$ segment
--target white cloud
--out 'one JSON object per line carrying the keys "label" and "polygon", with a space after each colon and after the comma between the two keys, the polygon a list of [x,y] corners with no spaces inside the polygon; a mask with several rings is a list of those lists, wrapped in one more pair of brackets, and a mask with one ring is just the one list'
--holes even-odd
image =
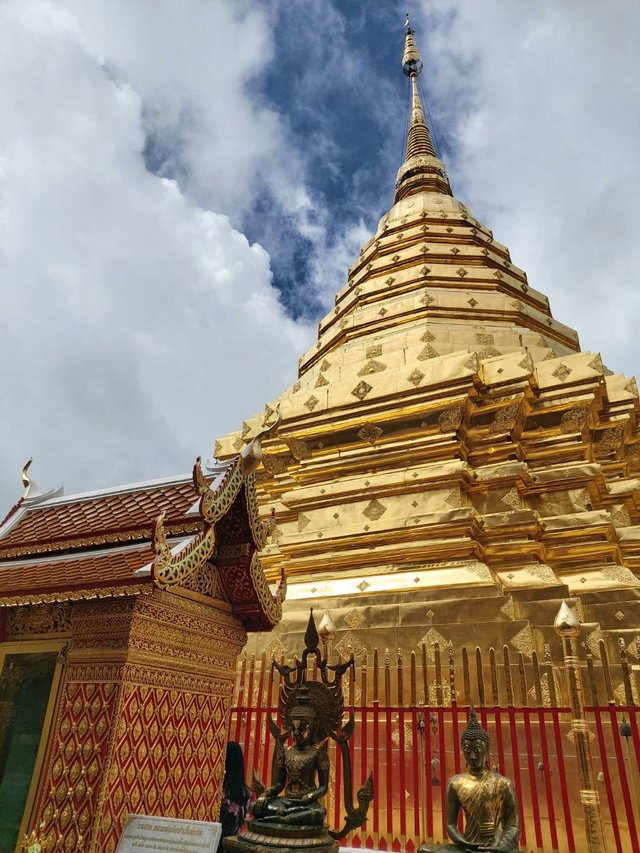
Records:
{"label": "white cloud", "polygon": [[[0,425],[0,503],[7,508],[19,492],[19,469],[30,454],[36,458],[32,471],[41,488],[65,483],[68,491],[188,470],[196,453],[209,451],[217,434],[239,426],[243,417],[294,379],[297,356],[308,344],[310,329],[287,318],[272,287],[268,255],[231,226],[228,217],[201,209],[171,181],[148,173],[143,161],[145,87],[123,62],[116,68],[107,42],[126,30],[127,21],[145,14],[142,3],[121,7],[118,33],[102,32],[106,42],[98,45],[84,4],[63,6],[43,0],[19,0],[0,7],[4,46],[0,61],[0,79],[14,81],[0,90],[0,225],[0,274],[3,282],[0,384],[4,412]],[[273,119],[251,108],[238,83],[235,93],[245,131],[254,142]],[[254,168],[253,152],[219,153],[221,199],[238,163]],[[268,40],[264,21],[254,14],[243,25],[244,38],[259,45]],[[256,61],[253,52],[245,58],[236,41],[235,71],[241,81]],[[169,5],[156,10],[168,30]],[[118,18],[114,3],[102,6]],[[187,62],[188,44],[183,44],[183,60]]]}
{"label": "white cloud", "polygon": [[[362,192],[339,200],[349,225],[336,238],[326,201],[311,190],[307,170],[322,168],[339,178],[343,164],[328,119],[334,101],[349,88],[385,131],[378,157],[391,158],[397,89],[374,75],[366,51],[340,16],[338,3],[253,3],[248,0],[6,0],[0,7],[3,47],[0,58],[0,264],[2,303],[0,319],[0,514],[19,493],[19,470],[29,454],[36,456],[32,474],[43,488],[64,483],[69,491],[187,470],[196,454],[208,452],[215,437],[236,427],[293,380],[298,356],[309,343],[313,330],[286,317],[272,286],[269,255],[241,234],[243,218],[263,192],[275,206],[262,232],[270,237],[286,222],[289,238],[307,239],[309,286],[328,303],[369,234],[357,217],[382,215],[361,202],[377,196],[367,166],[351,177]],[[556,317],[578,329],[583,348],[602,351],[606,364],[629,374],[639,372],[634,324],[640,298],[634,279],[640,256],[636,239],[640,68],[634,41],[640,19],[638,4],[589,0],[579,3],[427,0],[413,22],[426,54],[424,81],[435,116],[452,131],[456,145],[450,168],[454,189],[509,247],[534,286],[548,294]],[[307,26],[304,55],[290,84],[297,109],[318,110],[317,131],[301,145],[285,113],[257,96],[256,78],[276,58],[272,28],[291,17],[281,50]],[[393,19],[372,0],[361,11],[382,36],[402,42],[402,13]],[[287,258],[291,242],[273,248]],[[158,173],[145,169],[145,152]]]}
{"label": "white cloud", "polygon": [[554,316],[577,329],[583,350],[601,351],[606,365],[629,376],[640,371],[640,355],[635,328],[640,306],[640,290],[636,281],[640,263],[640,246],[636,234],[640,211],[638,143],[640,136],[640,54],[637,49],[640,5],[622,0],[584,0],[580,3],[485,0],[481,3],[431,0],[422,4],[424,14],[419,24],[419,39],[428,45],[425,80],[434,112],[455,135],[456,150],[450,168],[454,190],[511,250],[514,262],[526,270],[532,285],[549,296]]}

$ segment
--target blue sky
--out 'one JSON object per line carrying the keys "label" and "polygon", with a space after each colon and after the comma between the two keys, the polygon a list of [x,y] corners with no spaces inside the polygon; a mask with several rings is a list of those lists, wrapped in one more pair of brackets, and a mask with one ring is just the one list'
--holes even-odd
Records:
{"label": "blue sky", "polygon": [[[407,81],[399,71],[404,19],[394,4],[318,3],[297,2],[274,11],[275,60],[258,82],[258,89],[285,117],[293,135],[307,152],[307,180],[311,193],[323,197],[329,213],[328,242],[339,238],[346,229],[362,218],[370,230],[390,202],[394,171],[402,157]],[[305,286],[308,273],[305,257],[310,248],[308,241],[298,241],[290,231],[290,244],[296,247],[291,270],[285,252],[281,262],[277,247],[271,252],[275,275],[274,284],[281,290],[284,303],[293,312],[315,319],[321,306],[317,299],[309,299],[309,288]],[[264,238],[258,217],[246,216],[246,231],[261,242]],[[350,67],[358,66],[361,74],[355,79]],[[319,26],[323,29],[325,38],[317,39]]]}
{"label": "blue sky", "polygon": [[[272,40],[272,59],[246,83],[246,94],[258,103],[265,104],[279,116],[294,146],[304,154],[303,174],[306,189],[318,207],[328,243],[337,242],[345,231],[363,221],[370,231],[391,202],[395,172],[403,157],[409,85],[400,70],[404,33],[404,15],[399,4],[299,2],[269,4],[268,18]],[[314,241],[300,232],[296,218],[278,205],[269,186],[259,181],[254,199],[233,221],[252,241],[261,243],[270,253],[273,281],[288,312],[294,317],[316,321],[326,309],[326,302],[314,287],[308,261],[314,250]],[[185,170],[175,136],[153,136],[148,140],[147,167],[181,182]],[[434,136],[445,139],[446,128],[434,125]],[[200,196],[207,202],[206,187]]]}
{"label": "blue sky", "polygon": [[[71,492],[188,471],[196,455],[209,455],[216,437],[236,428],[295,380],[297,357],[313,340],[318,319],[329,309],[350,265],[391,203],[395,173],[401,161],[408,89],[401,65],[405,4],[367,0],[214,0],[6,0],[0,6],[0,114],[0,273],[4,303],[0,318],[0,515],[20,495],[20,469],[33,456],[32,474],[43,490],[61,485]],[[455,193],[506,244],[534,287],[549,295],[554,316],[579,330],[582,348],[600,353],[612,370],[637,375],[640,248],[637,238],[640,118],[640,58],[636,46],[640,5],[630,0],[539,0],[417,0],[409,10],[425,64],[421,83]]]}

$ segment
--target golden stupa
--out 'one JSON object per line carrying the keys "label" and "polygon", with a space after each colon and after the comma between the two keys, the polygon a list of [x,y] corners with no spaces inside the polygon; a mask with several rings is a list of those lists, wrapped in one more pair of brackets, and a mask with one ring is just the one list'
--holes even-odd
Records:
{"label": "golden stupa", "polygon": [[547,297],[529,285],[526,274],[511,261],[510,253],[453,193],[443,164],[436,154],[425,118],[417,81],[422,65],[411,28],[407,28],[402,66],[413,92],[405,159],[397,175],[394,202],[348,272],[347,282],[336,296],[334,309],[320,322],[317,342],[299,360],[299,379],[236,432],[216,442],[216,458],[229,459],[281,412],[278,436],[267,441],[258,494],[262,512],[274,514],[275,529],[262,561],[274,580],[283,566],[290,585],[282,623],[270,637],[252,637],[248,651],[278,656],[294,650],[308,618],[309,606],[329,610],[338,631],[336,650],[346,655],[372,649],[469,642],[485,647],[508,645],[527,656],[557,642],[552,626],[561,598],[576,597],[587,646],[599,657],[599,639],[625,637],[632,663],[640,657],[640,584],[635,571],[640,564],[640,410],[636,380],[607,370],[598,353],[580,351],[577,332],[553,318]]}

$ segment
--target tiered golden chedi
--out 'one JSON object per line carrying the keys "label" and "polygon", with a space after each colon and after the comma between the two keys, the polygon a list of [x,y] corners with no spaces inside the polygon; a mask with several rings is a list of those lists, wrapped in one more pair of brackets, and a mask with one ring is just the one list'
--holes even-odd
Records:
{"label": "tiered golden chedi", "polygon": [[279,436],[268,442],[258,490],[262,509],[275,511],[276,528],[263,563],[286,570],[290,589],[283,622],[268,651],[291,649],[291,635],[303,630],[309,605],[329,608],[339,631],[339,651],[360,653],[371,646],[412,648],[419,641],[510,645],[528,655],[555,640],[551,625],[561,597],[580,596],[588,646],[598,655],[598,640],[609,628],[626,637],[631,655],[640,656],[637,568],[640,564],[640,450],[638,390],[634,379],[610,372],[597,353],[580,351],[577,333],[552,317],[547,297],[529,285],[526,274],[512,263],[508,249],[453,196],[443,164],[436,155],[423,114],[417,83],[422,64],[409,29],[402,63],[414,92],[406,155],[398,174],[394,203],[350,270],[332,311],[320,322],[318,341],[299,361],[299,380],[236,433],[216,442],[215,455],[223,460],[235,454],[281,410]]}

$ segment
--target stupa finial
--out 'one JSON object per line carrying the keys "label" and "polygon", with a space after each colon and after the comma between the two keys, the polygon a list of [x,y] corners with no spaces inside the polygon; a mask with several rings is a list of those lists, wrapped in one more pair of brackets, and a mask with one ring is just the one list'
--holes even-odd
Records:
{"label": "stupa finial", "polygon": [[417,83],[417,79],[423,69],[423,63],[414,36],[407,13],[405,24],[405,40],[402,61],[403,73],[410,79],[412,100],[405,158],[397,176],[395,202],[416,192],[431,191],[452,194],[442,162],[438,159],[427,124]]}
{"label": "stupa finial", "polygon": [[404,75],[417,77],[421,73],[423,66],[419,51],[415,42],[413,30],[411,29],[408,12],[405,23],[406,32],[405,33],[405,43],[402,64]]}

